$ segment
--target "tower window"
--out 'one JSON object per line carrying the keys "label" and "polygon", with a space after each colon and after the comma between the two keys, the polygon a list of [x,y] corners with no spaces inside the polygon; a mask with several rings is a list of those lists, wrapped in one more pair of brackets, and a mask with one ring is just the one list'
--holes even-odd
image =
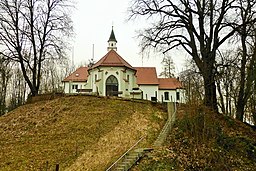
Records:
{"label": "tower window", "polygon": [[112,48],[113,47],[113,43],[111,43]]}

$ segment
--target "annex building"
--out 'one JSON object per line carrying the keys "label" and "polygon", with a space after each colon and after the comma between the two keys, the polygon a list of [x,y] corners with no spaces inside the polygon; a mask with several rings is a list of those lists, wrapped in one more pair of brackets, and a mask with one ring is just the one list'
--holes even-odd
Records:
{"label": "annex building", "polygon": [[182,86],[181,82],[175,78],[158,78],[157,76],[156,67],[133,67],[126,61],[117,53],[117,41],[114,34],[113,27],[108,41],[107,53],[97,62],[93,66],[89,67],[81,67],[67,77],[63,80],[64,88],[64,93],[69,94],[79,93],[96,94],[102,96],[117,96],[127,98],[132,98],[149,100],[161,102],[172,102],[185,103],[185,91]]}

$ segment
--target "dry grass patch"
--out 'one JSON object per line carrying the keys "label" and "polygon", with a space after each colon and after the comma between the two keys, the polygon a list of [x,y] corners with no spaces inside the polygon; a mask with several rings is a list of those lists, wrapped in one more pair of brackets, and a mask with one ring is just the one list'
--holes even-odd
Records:
{"label": "dry grass patch", "polygon": [[219,170],[224,171],[239,170],[255,171],[256,155],[256,132],[249,126],[241,122],[221,114],[217,114],[202,106],[186,106],[178,110],[177,119],[167,140],[165,146],[159,149],[154,150],[154,151],[141,160],[140,164],[132,169],[132,171],[145,171],[168,170],[214,171]]}
{"label": "dry grass patch", "polygon": [[95,170],[105,168],[116,158],[119,156],[142,135],[147,135],[147,139],[143,144],[149,145],[155,137],[163,124],[166,114],[160,109],[151,105],[149,102],[140,103],[115,99],[81,96],[72,96],[70,97],[64,97],[48,101],[42,101],[22,106],[7,114],[0,117],[0,170],[53,170],[56,163],[60,164],[60,169],[68,168],[72,170],[79,170],[79,167],[89,170]]}

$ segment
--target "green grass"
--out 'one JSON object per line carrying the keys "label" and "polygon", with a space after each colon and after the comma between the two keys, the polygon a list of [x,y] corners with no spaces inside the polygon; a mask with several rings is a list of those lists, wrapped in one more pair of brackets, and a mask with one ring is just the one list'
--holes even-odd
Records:
{"label": "green grass", "polygon": [[[148,101],[142,103],[115,99],[81,96],[69,96],[47,101],[41,101],[31,104],[24,105],[5,115],[0,117],[0,170],[53,170],[56,164],[60,164],[60,168],[63,169],[72,166],[73,164],[84,165],[90,170],[104,170],[111,162],[125,151],[143,135],[148,135],[143,145],[149,145],[160,130],[164,122],[166,114],[160,109],[151,105]],[[102,158],[96,159],[91,155],[87,161],[82,160],[83,154],[94,152],[96,156],[102,156]],[[151,119],[154,114],[160,115],[158,119]],[[121,135],[119,139],[114,136],[117,134]],[[97,160],[103,161],[99,164]],[[81,161],[77,160],[81,157]],[[129,126],[129,129],[124,129]]]}

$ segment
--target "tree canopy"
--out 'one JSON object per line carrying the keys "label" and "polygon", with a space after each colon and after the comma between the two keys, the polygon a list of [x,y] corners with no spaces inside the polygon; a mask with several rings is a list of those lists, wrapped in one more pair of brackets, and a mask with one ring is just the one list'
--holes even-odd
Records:
{"label": "tree canopy", "polygon": [[19,63],[23,76],[31,91],[31,95],[33,96],[37,95],[40,86],[42,67],[45,61],[49,60],[62,59],[64,56],[67,43],[67,38],[72,35],[72,22],[70,16],[71,5],[68,0],[0,0],[0,43],[2,51],[2,54],[6,60],[10,60]]}
{"label": "tree canopy", "polygon": [[[203,78],[204,86],[204,104],[218,112],[216,93],[216,84],[215,79],[216,73],[216,57],[221,48],[227,47],[228,44],[232,37],[244,26],[250,24],[255,23],[255,19],[253,15],[250,19],[243,23],[240,16],[246,3],[241,6],[239,2],[242,0],[160,0],[134,0],[129,10],[131,18],[144,17],[152,22],[148,29],[147,27],[138,34],[142,38],[142,50],[153,47],[163,52],[170,51],[175,48],[181,48],[187,52],[191,56],[199,70]],[[250,8],[252,13],[255,6],[254,3]],[[247,0],[245,1],[248,3],[251,1]]]}

